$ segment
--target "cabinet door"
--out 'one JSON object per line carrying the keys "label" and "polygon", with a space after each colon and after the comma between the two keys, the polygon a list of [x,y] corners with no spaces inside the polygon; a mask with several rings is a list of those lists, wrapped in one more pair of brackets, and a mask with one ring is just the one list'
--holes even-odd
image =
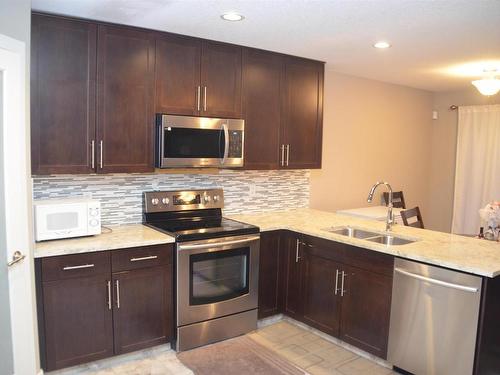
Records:
{"label": "cabinet door", "polygon": [[108,284],[111,278],[107,275],[99,275],[90,277],[67,279],[46,282],[42,283],[43,297],[43,304],[45,323],[46,370],[53,370],[112,356],[113,350],[112,311],[108,303],[110,296],[108,292]]}
{"label": "cabinet door", "polygon": [[285,167],[292,168],[321,168],[322,133],[323,79],[324,65],[318,62],[290,57],[285,63],[286,86],[283,105],[284,111],[283,134],[283,142],[288,148]]}
{"label": "cabinet door", "polygon": [[203,99],[201,115],[206,116],[228,118],[237,118],[241,117],[241,93],[242,59],[242,51],[241,47],[211,42],[203,42],[202,47],[202,60],[201,69],[202,95]]}
{"label": "cabinet door", "polygon": [[303,303],[301,290],[302,282],[302,266],[303,262],[302,257],[302,244],[297,236],[291,234],[287,234],[284,236],[283,247],[285,260],[284,273],[283,308],[285,313],[293,318],[301,320],[302,316],[302,307]]}
{"label": "cabinet door", "polygon": [[97,128],[99,145],[98,156],[98,172],[106,173],[127,172],[149,172],[154,170],[153,163],[153,140],[155,119],[153,102],[154,86],[154,62],[155,56],[154,38],[151,33],[125,28],[100,25],[98,32],[98,67],[97,79],[98,83],[97,98]]}
{"label": "cabinet door", "polygon": [[155,80],[156,88],[156,112],[181,115],[198,115],[201,107],[200,63],[201,55],[201,43],[198,39],[177,36],[161,35],[156,40],[156,76]]}
{"label": "cabinet door", "polygon": [[246,169],[278,169],[281,160],[280,145],[281,103],[281,97],[283,89],[284,73],[283,59],[280,55],[258,50],[244,49],[243,56],[243,116],[245,120],[245,137],[244,160]]}
{"label": "cabinet door", "polygon": [[386,358],[390,316],[392,285],[392,277],[387,276],[363,270],[353,267],[347,267],[346,272],[344,286],[345,290],[342,305],[341,328],[340,327],[341,339],[355,346],[382,358]]}
{"label": "cabinet door", "polygon": [[161,266],[117,273],[113,273],[114,303],[113,321],[114,327],[114,342],[115,354],[125,353],[168,342],[171,336],[172,316],[172,288],[171,281],[172,275],[170,266]]}
{"label": "cabinet door", "polygon": [[338,337],[339,333],[340,319],[340,309],[341,303],[339,278],[336,273],[341,271],[342,265],[314,254],[313,250],[307,248],[304,254],[304,276],[303,297],[304,303],[303,318],[306,323],[324,332],[332,335]]}
{"label": "cabinet door", "polygon": [[265,232],[261,234],[260,241],[259,266],[259,282],[258,315],[260,319],[266,317],[279,313],[279,298],[280,276],[280,236],[279,232]]}
{"label": "cabinet door", "polygon": [[33,174],[89,173],[94,172],[93,165],[92,143],[95,139],[95,92],[96,58],[96,24],[33,14],[32,18],[31,65],[31,157]]}

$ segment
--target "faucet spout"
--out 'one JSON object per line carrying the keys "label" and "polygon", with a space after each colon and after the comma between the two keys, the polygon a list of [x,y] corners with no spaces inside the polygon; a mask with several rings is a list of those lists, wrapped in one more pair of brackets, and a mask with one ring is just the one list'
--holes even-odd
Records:
{"label": "faucet spout", "polygon": [[378,181],[371,188],[368,195],[367,199],[368,203],[371,203],[373,199],[374,194],[377,187],[381,185],[385,185],[389,192],[389,195],[387,204],[388,210],[386,224],[386,231],[390,231],[392,228],[393,223],[394,225],[393,211],[392,213],[393,205],[393,192],[392,188],[390,184],[386,182]]}

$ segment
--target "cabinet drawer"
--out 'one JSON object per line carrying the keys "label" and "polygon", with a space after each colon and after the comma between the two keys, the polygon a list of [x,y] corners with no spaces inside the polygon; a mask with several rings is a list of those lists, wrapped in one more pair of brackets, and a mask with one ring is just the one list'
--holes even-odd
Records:
{"label": "cabinet drawer", "polygon": [[376,273],[392,277],[394,265],[394,257],[391,255],[385,254],[370,250],[348,245],[346,245],[346,264]]}
{"label": "cabinet drawer", "polygon": [[106,251],[102,252],[95,252],[61,256],[42,258],[42,281],[47,281],[81,277],[87,277],[105,273],[110,273],[110,257],[109,252]]}
{"label": "cabinet drawer", "polygon": [[140,247],[113,251],[111,255],[112,272],[117,272],[161,265],[172,264],[172,252],[173,246],[169,244],[167,245]]}

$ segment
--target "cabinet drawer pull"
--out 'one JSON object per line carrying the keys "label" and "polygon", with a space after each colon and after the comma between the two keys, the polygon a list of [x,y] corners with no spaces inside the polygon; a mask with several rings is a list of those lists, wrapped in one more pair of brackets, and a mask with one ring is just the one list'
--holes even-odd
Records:
{"label": "cabinet drawer pull", "polygon": [[110,310],[112,309],[111,294],[111,281],[107,281],[107,285],[108,301],[107,299],[108,309]]}
{"label": "cabinet drawer pull", "polygon": [[115,281],[116,291],[116,301],[117,307],[119,310],[120,306],[120,289],[119,280],[117,280]]}
{"label": "cabinet drawer pull", "polygon": [[341,297],[343,297],[346,291],[344,289],[344,282],[346,274],[343,270],[342,272],[341,287]]}
{"label": "cabinet drawer pull", "polygon": [[96,265],[92,264],[85,264],[83,265],[71,266],[67,266],[63,267],[63,269],[64,271],[71,270],[79,269],[92,268]]}
{"label": "cabinet drawer pull", "polygon": [[152,256],[147,256],[143,257],[131,258],[130,261],[133,262],[149,260],[156,259],[159,257],[155,255]]}
{"label": "cabinet drawer pull", "polygon": [[335,281],[335,293],[333,294],[337,295],[338,293],[338,283],[339,271],[337,268],[336,272]]}

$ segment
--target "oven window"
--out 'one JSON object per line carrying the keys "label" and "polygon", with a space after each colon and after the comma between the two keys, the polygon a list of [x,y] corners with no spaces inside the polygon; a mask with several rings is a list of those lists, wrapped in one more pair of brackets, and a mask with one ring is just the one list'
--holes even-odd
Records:
{"label": "oven window", "polygon": [[224,132],[220,130],[210,129],[184,128],[169,127],[164,129],[164,158],[222,158],[224,154],[224,145],[225,139]]}
{"label": "oven window", "polygon": [[242,248],[207,253],[195,254],[190,256],[190,305],[199,305],[213,303],[231,299],[240,296],[247,294],[249,291],[249,259],[250,249],[246,247]]}

